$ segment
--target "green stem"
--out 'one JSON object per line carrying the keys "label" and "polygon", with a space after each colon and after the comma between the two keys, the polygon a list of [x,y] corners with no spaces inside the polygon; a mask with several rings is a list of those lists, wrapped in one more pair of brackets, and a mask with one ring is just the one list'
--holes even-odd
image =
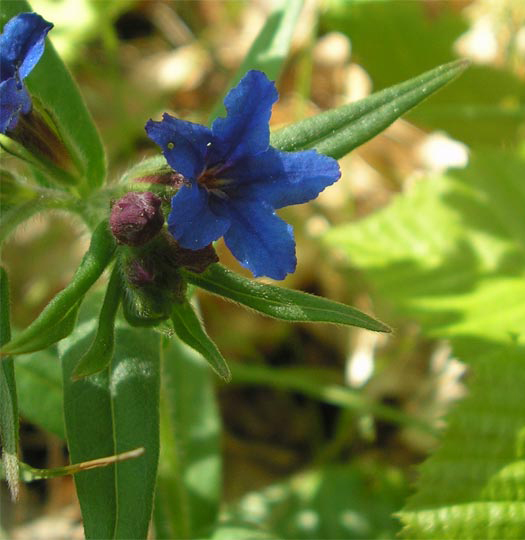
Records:
{"label": "green stem", "polygon": [[56,295],[29,327],[21,332],[0,350],[0,354],[4,355],[11,354],[21,354],[41,349],[35,347],[35,343],[41,342],[41,336],[51,331],[65,319],[79,303],[85,294],[100,276],[113,257],[116,246],[114,239],[109,230],[107,221],[102,221],[94,231],[89,249],[68,286]]}
{"label": "green stem", "polygon": [[313,376],[310,381],[299,375],[297,370],[284,368],[276,369],[258,365],[249,365],[234,363],[230,366],[232,373],[232,384],[254,383],[259,384],[266,384],[280,389],[297,391],[318,400],[363,414],[368,413],[385,420],[391,421],[403,426],[415,427],[425,432],[436,435],[435,430],[428,424],[387,405],[372,402],[359,392],[344,386],[335,384],[321,384]]}

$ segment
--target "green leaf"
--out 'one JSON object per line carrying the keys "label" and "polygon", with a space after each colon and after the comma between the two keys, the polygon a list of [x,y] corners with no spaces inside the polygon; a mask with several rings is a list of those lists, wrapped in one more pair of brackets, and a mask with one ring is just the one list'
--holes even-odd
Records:
{"label": "green leaf", "polygon": [[210,538],[210,540],[279,540],[278,537],[253,525],[226,523],[228,524],[223,524],[218,527]]}
{"label": "green leaf", "polygon": [[110,369],[74,382],[71,375],[79,357],[86,351],[93,339],[97,320],[93,318],[79,325],[70,337],[61,343],[59,349],[63,367],[64,409],[68,445],[72,462],[81,462],[144,447],[146,452],[139,458],[98,469],[77,473],[75,480],[87,538],[141,539],[146,537],[152,508],[159,449],[159,336],[151,330],[117,326],[114,355]]}
{"label": "green leaf", "polygon": [[406,482],[400,472],[383,464],[371,466],[362,461],[305,471],[292,477],[287,481],[271,485],[256,492],[249,493],[238,502],[227,509],[231,521],[258,526],[261,531],[269,531],[279,537],[297,540],[322,539],[370,539],[395,538],[399,526],[390,515],[398,508],[406,493]]}
{"label": "green leaf", "polygon": [[454,355],[470,364],[469,395],[451,414],[440,448],[422,467],[417,492],[401,515],[408,538],[522,538],[525,533],[525,507],[522,486],[525,475],[523,435],[525,431],[523,348],[517,345],[525,324],[525,223],[522,216],[525,202],[525,162],[509,153],[486,150],[482,155],[472,155],[468,168],[420,180],[385,209],[358,223],[338,228],[327,234],[326,240],[364,270],[379,294],[398,311],[417,320],[427,336],[451,339]]}
{"label": "green leaf", "polygon": [[[303,4],[303,0],[285,0],[280,2],[281,6],[270,15],[262,29],[256,38],[232,80],[229,88],[234,87],[249,70],[261,70],[272,80],[277,80],[280,74],[289,52],[294,30]],[[224,112],[223,101],[226,91],[214,108],[210,116],[210,122]]]}
{"label": "green leaf", "polygon": [[230,271],[218,264],[213,264],[203,273],[197,274],[186,271],[184,273],[188,281],[210,292],[243,305],[265,315],[290,322],[327,322],[337,324],[356,326],[380,332],[390,332],[389,327],[354,308],[324,298],[301,292],[264,284],[247,279]]}
{"label": "green leaf", "polygon": [[102,221],[95,230],[91,239],[90,246],[72,280],[67,286],[54,297],[34,321],[1,349],[1,354],[21,354],[44,349],[67,336],[72,330],[75,323],[78,307],[84,295],[100,276],[113,257],[116,245],[114,239],[109,230],[107,221]]}
{"label": "green leaf", "polygon": [[154,517],[156,539],[170,539],[202,538],[217,520],[221,489],[220,419],[214,393],[212,374],[203,358],[176,338],[165,340],[162,362],[162,381],[160,415],[161,448]]}
{"label": "green leaf", "polygon": [[25,419],[48,431],[65,440],[65,433],[63,413],[63,389],[61,368],[56,347],[41,351],[18,357],[15,366],[15,371],[18,390],[18,398],[20,414]]}
{"label": "green leaf", "polygon": [[[18,434],[19,428],[17,394],[13,359],[8,357],[0,364],[0,440],[2,444],[2,462],[12,499],[16,500],[18,495],[19,483],[18,473],[19,469],[18,460]],[[0,346],[10,340],[10,314],[9,289],[7,272],[0,266]]]}
{"label": "green leaf", "polygon": [[[31,95],[35,96],[46,108],[56,124],[75,161],[80,165],[84,176],[84,190],[90,191],[100,186],[104,182],[106,171],[104,150],[96,128],[76,85],[51,43],[47,40],[44,54],[30,75],[24,80]],[[1,21],[2,26],[18,13],[32,11],[28,3],[24,0],[2,2]]]}
{"label": "green leaf", "polygon": [[114,349],[114,333],[115,321],[122,293],[122,287],[120,275],[120,268],[115,264],[107,287],[98,321],[97,331],[94,339],[89,349],[80,359],[73,372],[73,377],[77,379],[96,373],[107,367],[112,360]]}
{"label": "green leaf", "polygon": [[[434,63],[444,63],[455,59],[453,44],[469,29],[470,22],[461,10],[457,10],[452,2],[444,3],[441,10],[430,17],[426,5],[419,2],[354,2],[350,10],[343,0],[339,9],[324,10],[321,16],[321,24],[324,30],[343,32],[352,40],[352,54],[366,70],[377,89],[387,87],[418,72],[428,69]],[[461,78],[438,93],[422,106],[410,111],[407,116],[408,120],[427,129],[439,129],[470,146],[485,147],[489,145],[508,147],[518,145],[523,138],[523,127],[525,123],[525,85],[523,79],[511,71],[513,62],[516,67],[520,62],[518,50],[510,46],[505,53],[505,60],[497,65],[475,64]],[[381,44],[369,38],[372,33],[381,36]]]}
{"label": "green leaf", "polygon": [[175,332],[182,341],[200,353],[213,369],[223,380],[228,381],[231,379],[231,373],[225,360],[215,344],[209,337],[193,308],[188,301],[181,303],[174,303],[171,318]]}
{"label": "green leaf", "polygon": [[461,74],[468,66],[470,62],[461,60],[440,66],[404,82],[375,93],[363,100],[336,108],[305,119],[274,132],[271,137],[271,145],[284,151],[295,151],[314,147],[321,153],[339,159],[355,148],[378,134],[406,112]]}
{"label": "green leaf", "polygon": [[333,228],[325,237],[325,241],[355,265],[365,270],[379,296],[395,305],[397,310],[418,320],[427,334],[441,338],[463,336],[480,337],[507,343],[511,333],[522,334],[525,324],[525,222],[522,217],[525,204],[525,161],[507,153],[486,150],[483,155],[471,154],[471,162],[467,169],[451,171],[445,175],[422,178],[383,210],[360,222]]}
{"label": "green leaf", "polygon": [[403,536],[407,538],[424,539],[458,538],[483,540],[488,538],[521,539],[525,537],[525,401],[522,394],[525,387],[524,349],[516,346],[498,347],[486,355],[465,357],[473,372],[467,397],[448,417],[446,435],[438,450],[421,466],[417,493],[411,498],[400,516],[404,524]]}
{"label": "green leaf", "polygon": [[234,362],[231,367],[232,373],[232,384],[247,384],[266,385],[292,392],[298,392],[325,403],[357,412],[359,414],[373,414],[375,417],[402,425],[420,429],[425,432],[435,434],[431,426],[390,406],[370,400],[362,392],[343,385],[339,375],[328,369],[299,367],[278,367]]}

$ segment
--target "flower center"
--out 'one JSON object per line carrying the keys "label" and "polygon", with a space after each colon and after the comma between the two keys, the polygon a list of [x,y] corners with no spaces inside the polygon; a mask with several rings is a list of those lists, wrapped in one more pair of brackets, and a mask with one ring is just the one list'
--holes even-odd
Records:
{"label": "flower center", "polygon": [[199,184],[209,190],[219,195],[226,196],[225,188],[233,182],[233,181],[220,174],[224,171],[224,167],[221,163],[210,168],[206,168],[197,180]]}

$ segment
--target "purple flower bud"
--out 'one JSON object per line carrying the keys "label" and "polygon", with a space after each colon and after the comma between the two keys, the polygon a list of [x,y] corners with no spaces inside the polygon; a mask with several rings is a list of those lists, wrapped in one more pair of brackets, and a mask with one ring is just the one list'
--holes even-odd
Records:
{"label": "purple flower bud", "polygon": [[139,259],[132,259],[125,269],[125,274],[128,282],[135,287],[144,287],[153,284],[155,279],[155,272],[147,265],[146,261]]}
{"label": "purple flower bud", "polygon": [[110,222],[111,231],[115,237],[120,243],[132,246],[140,246],[145,244],[155,237],[162,227],[164,222],[161,206],[162,200],[157,196],[150,192],[130,192],[114,203],[111,211]]}

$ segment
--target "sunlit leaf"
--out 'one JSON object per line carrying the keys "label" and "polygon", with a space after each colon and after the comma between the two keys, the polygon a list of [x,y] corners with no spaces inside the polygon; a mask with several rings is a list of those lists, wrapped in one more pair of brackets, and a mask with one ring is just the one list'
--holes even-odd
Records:
{"label": "sunlit leaf", "polygon": [[338,159],[384,130],[398,118],[461,74],[470,64],[466,61],[457,61],[442,65],[406,81],[378,92],[359,101],[330,110],[292,124],[271,134],[271,145],[282,150],[293,151],[309,148],[315,148],[321,153]]}

